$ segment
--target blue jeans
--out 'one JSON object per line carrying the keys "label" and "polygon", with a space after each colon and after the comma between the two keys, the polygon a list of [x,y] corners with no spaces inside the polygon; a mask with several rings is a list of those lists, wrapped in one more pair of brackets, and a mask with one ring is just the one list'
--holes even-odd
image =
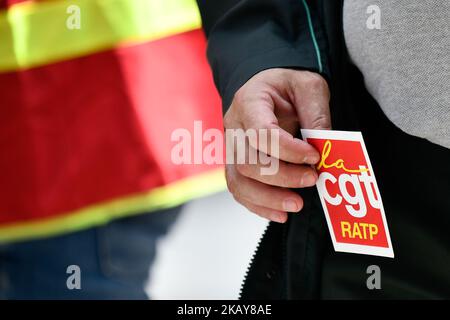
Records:
{"label": "blue jeans", "polygon": [[[50,238],[10,244],[0,245],[0,299],[148,299],[145,288],[150,268],[156,255],[156,244],[158,239],[165,234],[170,226],[175,220],[181,207],[179,207],[157,212],[139,215],[114,221],[106,225],[78,232]],[[79,271],[75,271],[68,266],[75,266]]]}

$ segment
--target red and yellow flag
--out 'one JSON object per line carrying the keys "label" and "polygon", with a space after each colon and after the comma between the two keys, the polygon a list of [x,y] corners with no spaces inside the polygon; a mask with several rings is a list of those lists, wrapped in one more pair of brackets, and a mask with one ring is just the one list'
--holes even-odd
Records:
{"label": "red and yellow flag", "polygon": [[225,185],[222,166],[216,165],[176,165],[171,160],[171,133],[178,128],[192,129],[194,120],[203,120],[203,129],[222,128],[220,104],[205,57],[205,39],[200,29],[200,17],[194,0],[146,0],[0,1],[0,242],[27,239],[74,231],[108,222],[112,219],[180,204],[195,197],[222,190]]}

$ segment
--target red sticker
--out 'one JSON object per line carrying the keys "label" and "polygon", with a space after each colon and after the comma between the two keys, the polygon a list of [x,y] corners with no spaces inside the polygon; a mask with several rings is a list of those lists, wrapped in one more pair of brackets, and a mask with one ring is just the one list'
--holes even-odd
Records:
{"label": "red sticker", "polygon": [[394,254],[381,198],[374,174],[362,136],[360,132],[352,132],[302,129],[301,132],[304,140],[315,147],[321,153],[321,158],[316,167],[319,174],[317,188],[325,214],[334,247],[336,251],[389,257],[393,258]]}

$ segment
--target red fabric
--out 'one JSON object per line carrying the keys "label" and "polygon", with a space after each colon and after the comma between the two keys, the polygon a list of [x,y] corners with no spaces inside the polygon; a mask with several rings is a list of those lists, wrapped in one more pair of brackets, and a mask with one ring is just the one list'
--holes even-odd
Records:
{"label": "red fabric", "polygon": [[201,31],[197,30],[157,41],[113,50],[25,71],[0,75],[0,223],[14,222],[56,215],[102,201],[146,190],[217,167],[204,165],[174,165],[170,159],[172,144],[170,137],[173,130],[182,127],[193,130],[193,120],[203,120],[203,128],[222,128],[220,104],[205,57],[205,40]]}

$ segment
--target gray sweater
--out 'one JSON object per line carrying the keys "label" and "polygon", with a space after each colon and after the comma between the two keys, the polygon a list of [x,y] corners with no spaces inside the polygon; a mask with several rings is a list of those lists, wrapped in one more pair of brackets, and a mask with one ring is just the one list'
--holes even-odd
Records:
{"label": "gray sweater", "polygon": [[[423,138],[450,149],[450,0],[345,0],[344,5],[344,31],[347,48],[354,63],[362,72],[366,86],[371,94],[377,101],[385,114],[392,122],[406,133]],[[370,5],[376,5],[380,10],[380,25],[377,25],[377,9]]]}

